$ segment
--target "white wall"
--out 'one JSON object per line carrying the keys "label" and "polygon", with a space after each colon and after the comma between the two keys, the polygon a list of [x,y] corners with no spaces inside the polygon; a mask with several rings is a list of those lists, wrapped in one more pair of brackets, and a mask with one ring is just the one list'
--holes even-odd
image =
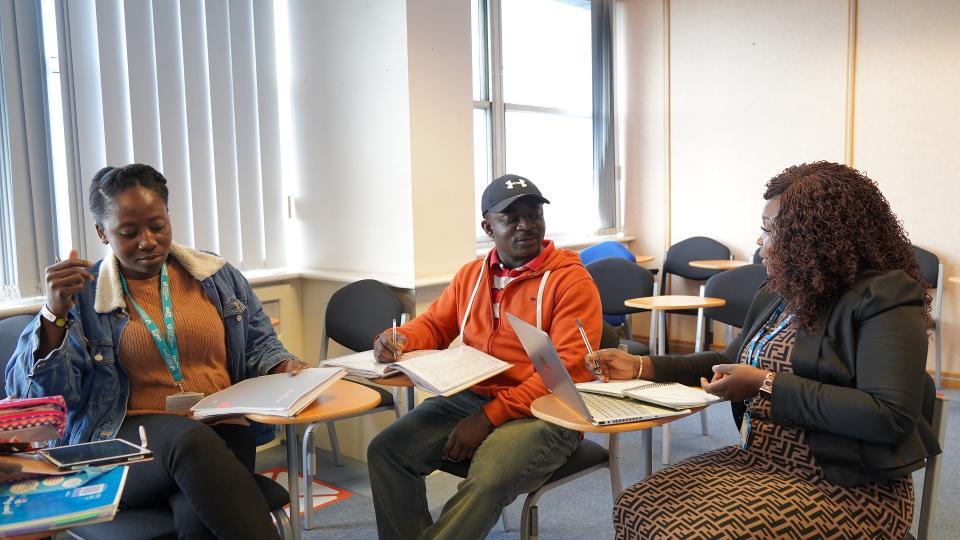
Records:
{"label": "white wall", "polygon": [[463,264],[474,256],[474,179],[473,166],[470,2],[442,0],[410,0],[407,4],[407,14],[412,171],[413,189],[414,264],[416,280],[429,279],[436,276],[450,276]]}
{"label": "white wall", "polygon": [[[951,0],[859,2],[851,32],[849,3],[824,0],[792,2],[677,0],[622,0],[618,2],[621,25],[620,55],[622,159],[626,192],[626,231],[638,238],[634,251],[652,251],[693,235],[707,235],[726,243],[741,260],[754,252],[764,182],[787,166],[818,159],[844,162],[852,148],[852,164],[877,180],[914,242],[940,255],[949,275],[960,275],[960,224],[950,208],[960,197],[958,176],[960,136],[960,72],[956,69],[960,51],[960,6]],[[943,357],[945,370],[960,373],[960,344],[955,336],[960,312],[960,285],[945,285]],[[653,223],[657,192],[669,194],[661,223]],[[692,340],[692,325],[673,335]],[[855,63],[848,62],[851,44],[855,45]],[[657,99],[657,85],[670,93]],[[666,142],[665,161],[657,156]],[[636,211],[648,212],[648,216],[630,217]],[[848,94],[848,78],[852,78],[854,91]],[[669,64],[657,60],[669,54]]]}
{"label": "white wall", "polygon": [[[317,360],[326,304],[333,293],[346,282],[372,277],[403,289],[412,289],[426,282],[449,279],[460,266],[475,256],[474,223],[470,3],[440,0],[374,1],[336,0],[291,0],[288,6],[291,54],[293,127],[297,159],[298,224],[303,241],[300,256],[308,277],[302,281],[303,359],[312,363]],[[337,422],[337,431],[343,454],[362,460],[369,440],[393,419],[388,413]],[[335,345],[330,348],[330,357],[349,352]],[[328,447],[324,435],[317,445]]]}

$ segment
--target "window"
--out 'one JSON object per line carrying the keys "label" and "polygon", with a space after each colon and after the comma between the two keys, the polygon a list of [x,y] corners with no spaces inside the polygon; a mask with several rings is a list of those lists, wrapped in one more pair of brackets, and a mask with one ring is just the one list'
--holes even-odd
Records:
{"label": "window", "polygon": [[68,2],[61,0],[30,2],[0,0],[0,302],[43,295],[44,268],[74,247],[87,259],[99,259],[106,251],[97,238],[86,205],[89,181],[100,167],[142,161],[162,171],[170,185],[170,211],[177,242],[218,253],[244,270],[284,267],[288,261],[284,190],[276,179],[282,178],[281,143],[290,134],[281,127],[278,47],[283,54],[286,35],[275,11],[285,18],[285,2]]}
{"label": "window", "polygon": [[475,188],[478,239],[487,240],[479,226],[479,196],[492,179],[508,172],[532,178],[551,202],[547,210],[548,233],[552,238],[579,237],[611,232],[617,228],[612,140],[611,41],[610,2],[602,0],[473,0],[473,33]]}

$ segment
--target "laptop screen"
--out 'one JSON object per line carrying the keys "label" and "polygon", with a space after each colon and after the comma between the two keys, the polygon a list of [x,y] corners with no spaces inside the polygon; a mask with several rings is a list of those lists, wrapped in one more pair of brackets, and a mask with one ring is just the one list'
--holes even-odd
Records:
{"label": "laptop screen", "polygon": [[507,312],[507,317],[532,363],[547,388],[562,401],[589,421],[593,422],[593,417],[586,406],[560,357],[546,333]]}

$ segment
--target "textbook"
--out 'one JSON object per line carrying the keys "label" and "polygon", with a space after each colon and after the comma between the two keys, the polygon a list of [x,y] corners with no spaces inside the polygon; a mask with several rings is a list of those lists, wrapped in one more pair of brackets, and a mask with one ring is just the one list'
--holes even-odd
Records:
{"label": "textbook", "polygon": [[[56,477],[52,480],[31,479],[12,484],[0,501],[0,536],[4,537],[16,535],[38,533],[70,527],[95,523],[112,519],[117,509],[125,482],[128,466],[119,466],[85,482],[80,479],[81,473]],[[58,486],[49,486],[52,482]]]}
{"label": "textbook", "polygon": [[416,387],[436,395],[449,396],[509,369],[512,365],[467,345],[462,345],[443,350],[422,350],[403,354],[400,360],[392,363],[382,363],[377,361],[372,350],[327,360],[320,364],[346,369],[350,374],[366,378],[384,378],[403,373],[407,375]]}
{"label": "textbook", "polygon": [[612,381],[606,383],[595,381],[576,384],[578,391],[621,397],[627,397],[641,401],[675,409],[681,409],[706,406],[721,400],[718,396],[710,394],[698,388],[691,387],[678,383],[657,383],[646,380],[637,379]]}
{"label": "textbook", "polygon": [[305,368],[295,376],[284,373],[263,376],[247,379],[204,398],[191,408],[195,418],[204,418],[228,415],[259,414],[272,416],[293,417],[315,400],[328,388],[347,373],[343,368]]}

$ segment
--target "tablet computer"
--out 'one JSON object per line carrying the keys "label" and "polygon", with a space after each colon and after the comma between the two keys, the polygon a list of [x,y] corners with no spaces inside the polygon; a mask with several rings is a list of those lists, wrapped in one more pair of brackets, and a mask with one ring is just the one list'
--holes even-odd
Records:
{"label": "tablet computer", "polygon": [[152,451],[121,439],[109,439],[100,441],[44,449],[37,451],[42,457],[60,470],[74,470],[86,467],[119,464],[152,459]]}

